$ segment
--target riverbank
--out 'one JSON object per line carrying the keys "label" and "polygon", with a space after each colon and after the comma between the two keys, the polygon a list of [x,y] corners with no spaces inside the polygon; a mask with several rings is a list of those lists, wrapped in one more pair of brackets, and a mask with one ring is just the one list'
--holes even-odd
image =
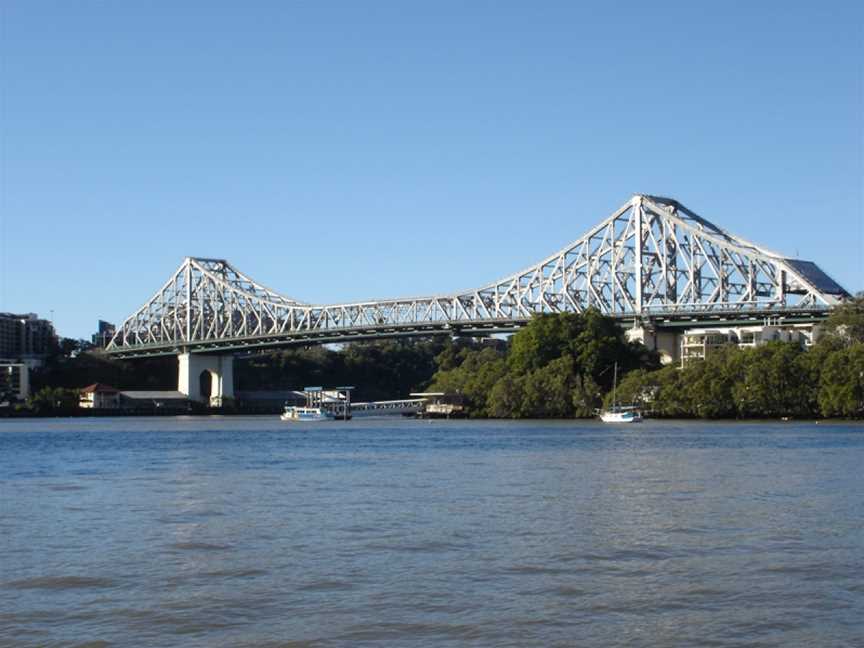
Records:
{"label": "riverbank", "polygon": [[77,408],[34,410],[25,407],[19,408],[0,408],[0,419],[35,418],[99,418],[122,417],[155,417],[190,416],[196,417],[219,416],[236,416],[279,415],[282,411],[281,407],[270,405],[239,407],[208,407],[202,404],[189,402],[186,407],[168,407],[141,409],[124,409],[120,408],[108,409]]}
{"label": "riverbank", "polygon": [[[807,347],[798,342],[759,340],[743,347],[730,342],[704,350],[704,357],[685,359],[661,367],[657,355],[640,344],[627,341],[621,328],[612,320],[592,311],[581,314],[537,315],[501,349],[467,347],[439,358],[439,368],[427,390],[462,394],[468,416],[479,418],[566,418],[589,416],[598,409],[625,402],[664,417],[731,420],[757,418],[864,418],[864,297],[836,309],[819,331],[818,341]],[[616,391],[612,390],[615,373],[618,377]]]}
{"label": "riverbank", "polygon": [[[661,366],[657,353],[636,342],[630,342],[616,321],[591,310],[581,314],[538,315],[508,340],[463,338],[350,344],[338,351],[320,348],[280,351],[248,358],[237,365],[235,393],[307,384],[356,385],[358,400],[381,400],[418,391],[437,392],[458,397],[467,417],[527,420],[591,418],[595,412],[616,402],[632,404],[661,417],[699,420],[864,418],[864,297],[834,309],[813,344],[759,340],[743,348],[731,343],[705,349],[705,357]],[[53,415],[59,402],[64,411],[78,403],[77,385],[107,379],[113,373],[126,384],[176,385],[176,360],[157,359],[141,365],[100,357],[67,359],[34,375],[39,390],[27,401],[32,410]],[[238,401],[216,413],[279,413],[281,406],[254,406]],[[213,413],[200,404],[182,404],[183,413],[207,415]],[[148,410],[143,415],[157,415],[165,413]],[[617,389],[611,394],[617,372]]]}
{"label": "riverbank", "polygon": [[[202,408],[191,410],[156,409],[152,410],[97,410],[79,409],[36,412],[24,409],[12,412],[0,408],[0,420],[29,419],[61,419],[161,418],[182,417],[186,419],[203,419],[219,417],[278,417],[283,411],[278,408],[252,408],[248,409],[228,408]],[[841,423],[856,423],[864,425],[864,419],[858,418],[826,417],[749,417],[745,418],[727,417],[706,417],[666,416],[646,414],[644,420],[661,423],[718,423],[789,424],[810,423],[815,425]],[[380,415],[362,417],[377,420],[412,418],[432,422],[449,421],[456,422],[517,423],[529,423],[548,422],[552,424],[600,422],[598,417],[544,418],[482,417],[468,418],[464,417]]]}

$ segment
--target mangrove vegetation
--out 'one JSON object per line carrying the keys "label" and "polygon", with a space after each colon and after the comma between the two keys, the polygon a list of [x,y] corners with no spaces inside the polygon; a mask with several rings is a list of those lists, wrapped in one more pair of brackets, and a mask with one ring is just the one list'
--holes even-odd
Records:
{"label": "mangrove vegetation", "polygon": [[582,315],[541,315],[511,337],[507,348],[452,345],[437,357],[438,368],[428,389],[463,394],[467,413],[473,417],[532,418],[592,417],[600,407],[612,405],[612,366],[617,362],[619,375],[617,401],[638,405],[651,415],[662,417],[729,418],[792,417],[864,417],[864,300],[861,296],[836,309],[821,328],[817,343],[806,349],[797,343],[769,342],[746,350],[733,344],[711,351],[704,360],[692,361],[682,368],[677,364],[660,367],[657,356],[640,344],[628,342],[614,321],[591,310]]}

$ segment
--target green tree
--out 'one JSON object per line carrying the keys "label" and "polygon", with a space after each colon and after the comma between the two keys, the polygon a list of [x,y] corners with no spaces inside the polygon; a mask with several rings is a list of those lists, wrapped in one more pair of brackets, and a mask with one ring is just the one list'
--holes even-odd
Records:
{"label": "green tree", "polygon": [[75,389],[69,389],[58,387],[43,387],[29,397],[27,401],[28,408],[38,413],[55,412],[73,410],[78,408],[79,398],[79,392]]}
{"label": "green tree", "polygon": [[818,400],[823,416],[853,417],[858,418],[864,417],[864,343],[856,343],[846,348],[835,351],[828,355],[821,373]]}
{"label": "green tree", "polygon": [[436,370],[435,358],[445,350],[445,340],[436,337],[431,339],[391,340],[352,343],[338,350],[320,346],[290,349],[251,357],[237,363],[234,369],[240,390],[300,389],[310,385],[334,386],[351,385],[356,387],[354,398],[360,400],[378,400],[404,396],[423,387],[432,377]]}
{"label": "green tree", "polygon": [[740,416],[786,416],[807,414],[811,391],[806,363],[800,358],[804,352],[797,343],[772,342],[739,353],[739,362],[731,373],[735,380],[732,396]]}
{"label": "green tree", "polygon": [[544,366],[534,370],[523,378],[523,401],[520,409],[522,414],[534,418],[564,418],[573,416],[573,405],[572,394],[576,381],[573,358],[569,355],[552,360]]}
{"label": "green tree", "polygon": [[458,367],[472,351],[479,351],[485,348],[493,348],[503,354],[506,344],[503,340],[497,341],[491,344],[492,340],[486,340],[482,343],[475,338],[465,337],[459,337],[455,338],[445,337],[441,343],[441,348],[435,358],[435,362],[437,370],[448,370]]}
{"label": "green tree", "polygon": [[502,352],[492,346],[466,352],[461,364],[451,369],[437,372],[428,388],[429,391],[439,391],[451,394],[461,394],[466,400],[465,405],[470,416],[476,417],[489,416],[487,401],[495,385],[507,372],[507,365]]}
{"label": "green tree", "polygon": [[682,398],[678,401],[683,413],[702,418],[734,417],[737,412],[733,395],[734,386],[742,368],[743,352],[732,344],[712,352],[704,360],[693,362],[681,370],[680,383],[682,387]]}
{"label": "green tree", "polygon": [[861,292],[851,299],[844,303],[834,307],[822,328],[823,335],[837,339],[847,346],[864,342],[864,292]]}
{"label": "green tree", "polygon": [[437,359],[439,366],[429,390],[463,394],[469,401],[469,411],[472,415],[521,418],[526,417],[557,417],[592,416],[602,401],[602,393],[612,385],[612,366],[618,362],[620,375],[637,367],[658,368],[658,356],[640,344],[627,342],[624,332],[611,318],[605,317],[593,309],[581,314],[543,314],[533,317],[528,324],[511,337],[506,355],[467,348],[446,347]]}
{"label": "green tree", "polygon": [[590,375],[581,374],[576,378],[575,383],[571,392],[572,415],[579,418],[586,418],[595,416],[597,411],[602,405],[602,393],[601,388]]}
{"label": "green tree", "polygon": [[583,328],[583,320],[579,315],[566,313],[562,314],[545,314],[535,315],[526,326],[512,336],[507,360],[510,371],[516,374],[527,374],[566,354],[575,355],[578,350],[578,337]]}
{"label": "green tree", "polygon": [[695,416],[686,387],[686,378],[684,372],[674,365],[668,365],[657,371],[651,372],[645,381],[642,389],[651,394],[652,400],[651,410],[655,415],[671,417]]}
{"label": "green tree", "polygon": [[583,314],[581,330],[570,345],[575,358],[579,373],[589,376],[606,391],[612,388],[614,373],[608,369],[617,363],[619,376],[623,376],[626,372],[639,366],[643,353],[647,358],[651,354],[640,344],[627,343],[623,329],[611,318],[604,316],[594,309],[590,309]]}
{"label": "green tree", "polygon": [[523,410],[525,376],[521,376],[510,373],[506,374],[496,382],[491,391],[487,403],[487,410],[490,416],[498,418],[526,418],[529,414]]}
{"label": "green tree", "polygon": [[[659,389],[656,373],[640,367],[628,373],[619,383],[614,396],[621,403],[628,403],[645,408],[655,402]],[[610,390],[604,401],[604,406],[608,407],[613,405],[613,394]]]}

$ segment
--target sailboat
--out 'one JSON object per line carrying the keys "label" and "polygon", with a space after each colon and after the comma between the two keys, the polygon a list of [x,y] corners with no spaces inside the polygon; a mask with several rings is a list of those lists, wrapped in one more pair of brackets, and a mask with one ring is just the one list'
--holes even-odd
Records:
{"label": "sailboat", "polygon": [[614,366],[613,389],[613,404],[611,408],[600,412],[600,419],[605,423],[636,423],[643,421],[641,413],[637,407],[633,406],[619,406],[617,403],[617,361]]}

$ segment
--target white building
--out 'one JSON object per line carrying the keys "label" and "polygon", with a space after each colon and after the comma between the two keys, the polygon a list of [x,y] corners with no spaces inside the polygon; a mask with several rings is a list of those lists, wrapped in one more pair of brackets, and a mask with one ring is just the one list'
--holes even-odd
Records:
{"label": "white building", "polygon": [[29,367],[27,363],[0,361],[0,401],[4,394],[8,394],[12,399],[24,401],[30,396],[29,371]]}
{"label": "white building", "polygon": [[817,341],[819,334],[819,326],[811,323],[795,324],[766,320],[760,323],[723,326],[720,322],[711,328],[657,329],[641,326],[635,326],[626,330],[626,338],[632,342],[637,341],[658,352],[662,364],[666,365],[676,363],[683,367],[690,361],[697,359],[703,359],[714,349],[732,344],[742,348],[755,347],[771,341],[795,342],[807,348]]}
{"label": "white building", "polygon": [[682,333],[680,345],[680,363],[683,368],[690,361],[703,359],[713,350],[733,343],[740,348],[752,348],[773,341],[791,342],[799,344],[803,347],[810,347],[818,336],[818,328],[810,324],[792,325],[779,325],[766,323],[761,325],[720,327],[705,329],[687,329]]}

